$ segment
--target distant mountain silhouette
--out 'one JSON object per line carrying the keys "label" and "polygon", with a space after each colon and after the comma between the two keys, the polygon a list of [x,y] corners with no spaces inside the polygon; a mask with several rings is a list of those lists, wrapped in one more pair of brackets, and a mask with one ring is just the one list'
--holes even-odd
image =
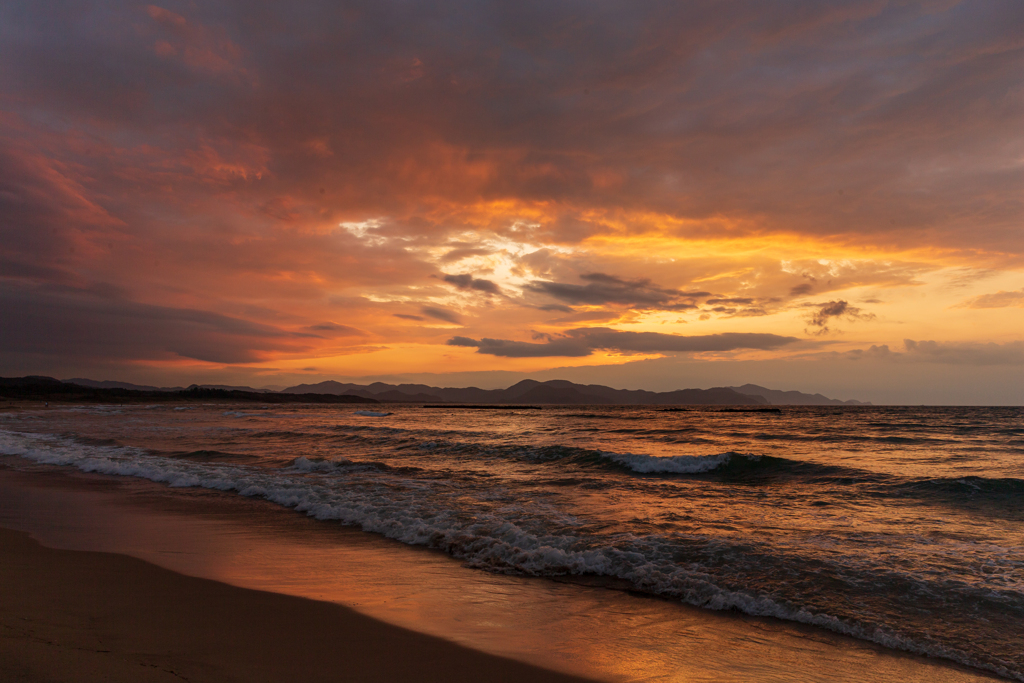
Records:
{"label": "distant mountain silhouette", "polygon": [[688,389],[669,392],[653,392],[641,390],[621,390],[601,385],[584,385],[562,380],[539,381],[525,380],[505,389],[487,390],[474,387],[464,388],[443,388],[417,384],[392,385],[379,382],[365,385],[327,381],[315,384],[303,384],[285,389],[282,393],[325,393],[366,397],[384,401],[479,404],[503,404],[518,403],[584,405],[614,404],[619,405],[765,405],[768,401],[762,397],[741,393],[725,387],[704,390]]}
{"label": "distant mountain silhouette", "polygon": [[821,394],[811,394],[795,391],[786,391],[774,390],[752,384],[746,384],[739,387],[729,387],[739,393],[764,397],[771,405],[871,405],[871,403],[854,400],[845,401],[827,398]]}
{"label": "distant mountain silhouette", "polygon": [[63,382],[91,388],[110,389],[124,389],[136,391],[157,391],[161,392],[176,391],[182,391],[185,387],[161,387],[146,385],[141,385],[125,382],[105,380],[100,381],[83,378],[72,378],[63,380]]}
{"label": "distant mountain silhouette", "polygon": [[[86,387],[109,389],[125,389],[137,391],[177,392],[185,390],[185,387],[159,387],[147,385],[141,385],[125,382],[105,380],[100,381],[82,378],[74,378],[61,381]],[[191,385],[206,389],[218,389],[226,391],[238,391],[254,393],[276,393],[269,389],[259,389],[246,386],[221,385],[217,384],[203,384],[201,385]]]}
{"label": "distant mountain silhouette", "polygon": [[306,394],[247,391],[192,385],[188,389],[172,391],[156,390],[152,391],[131,389],[118,386],[87,386],[80,384],[60,381],[54,378],[42,376],[29,376],[14,378],[0,378],[0,400],[87,402],[135,402],[170,401],[174,402],[191,401],[242,401],[268,403],[378,403],[376,399],[350,395],[334,395],[319,393]]}
{"label": "distant mountain silhouette", "polygon": [[6,386],[6,396],[16,392],[15,387],[32,385],[33,393],[73,393],[69,385],[96,390],[97,400],[105,391],[109,397],[127,397],[126,391],[142,394],[177,394],[190,390],[189,397],[197,397],[196,391],[209,392],[208,397],[256,400],[257,396],[268,402],[295,401],[298,394],[310,396],[313,401],[324,400],[324,396],[345,397],[345,403],[362,399],[372,402],[443,403],[507,405],[512,404],[622,405],[872,405],[866,402],[831,399],[820,394],[775,390],[752,384],[735,387],[720,387],[708,389],[687,389],[665,392],[615,389],[607,386],[579,384],[565,380],[523,380],[505,389],[486,390],[475,387],[444,388],[421,384],[389,384],[380,382],[364,385],[330,380],[314,384],[303,384],[286,388],[281,391],[224,385],[192,385],[187,390],[180,387],[156,387],[108,380],[102,381],[80,378],[61,381],[49,377],[34,376],[30,377],[0,379],[0,386]]}

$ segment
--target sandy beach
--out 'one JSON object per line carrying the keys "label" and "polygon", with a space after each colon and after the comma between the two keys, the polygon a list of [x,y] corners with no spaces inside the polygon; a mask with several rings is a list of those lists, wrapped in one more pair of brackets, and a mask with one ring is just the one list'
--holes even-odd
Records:
{"label": "sandy beach", "polygon": [[752,680],[973,682],[994,679],[976,670],[892,650],[796,624],[698,609],[603,588],[486,573],[466,568],[442,554],[404,546],[372,535],[323,523],[252,499],[193,489],[171,489],[136,479],[32,468],[32,472],[0,467],[0,527],[9,528],[0,534],[0,619],[2,639],[0,678],[6,681],[188,680],[192,681],[339,680],[392,681],[466,680],[747,681]]}
{"label": "sandy beach", "polygon": [[0,528],[0,679],[12,683],[129,681],[134,682],[211,681],[549,681],[553,683],[585,680],[474,651],[445,641],[380,622],[337,605],[266,592],[243,589],[213,581],[183,576],[134,558],[108,553],[56,550],[43,547],[23,533]]}

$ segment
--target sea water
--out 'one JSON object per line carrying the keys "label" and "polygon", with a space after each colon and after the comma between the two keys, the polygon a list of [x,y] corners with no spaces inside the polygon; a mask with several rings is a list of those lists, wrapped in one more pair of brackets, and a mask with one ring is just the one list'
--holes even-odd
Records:
{"label": "sea water", "polygon": [[167,405],[146,406],[87,406],[0,412],[0,454],[91,472],[139,477],[174,487],[205,487],[260,498],[334,524],[346,524],[405,543],[439,549],[480,570],[506,574],[577,579],[715,610],[732,610],[809,624],[901,650],[940,657],[1024,681],[1024,410],[1016,408],[781,407],[779,412],[732,412],[713,407],[666,410],[662,407],[546,407],[540,410],[471,410],[392,405],[385,416],[359,414],[354,406]]}

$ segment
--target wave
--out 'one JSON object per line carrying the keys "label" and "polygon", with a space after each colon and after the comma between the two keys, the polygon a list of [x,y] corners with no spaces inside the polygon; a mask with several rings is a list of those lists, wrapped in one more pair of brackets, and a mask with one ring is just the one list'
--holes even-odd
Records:
{"label": "wave", "polygon": [[[451,430],[435,431],[359,425],[339,427],[345,439],[366,445],[381,446],[399,451],[412,449],[423,453],[477,459],[509,459],[538,464],[568,464],[586,468],[599,468],[631,475],[677,477],[703,477],[718,481],[750,483],[769,483],[781,480],[800,481],[841,491],[846,488],[851,495],[867,495],[887,497],[910,497],[954,504],[975,503],[1001,503],[1014,496],[1024,495],[1024,480],[1013,478],[990,478],[975,476],[940,478],[915,478],[851,467],[777,456],[729,451],[709,454],[665,456],[637,453],[625,453],[557,444],[543,446],[511,443],[500,444],[461,440],[476,434]],[[998,514],[1014,516],[1018,506],[1013,506]]]}
{"label": "wave", "polygon": [[233,453],[209,449],[202,449],[186,452],[156,453],[154,454],[165,455],[170,458],[176,459],[191,460],[202,462],[242,462],[259,460],[259,456],[248,454]]}
{"label": "wave", "polygon": [[289,462],[288,469],[298,472],[328,474],[334,474],[372,471],[402,474],[411,474],[423,472],[422,468],[410,466],[402,466],[398,467],[379,462],[364,462],[356,461],[340,456],[335,456],[329,459],[325,458],[300,456]]}
{"label": "wave", "polygon": [[[635,536],[626,532],[609,537],[586,534],[583,521],[540,500],[523,500],[514,492],[487,489],[486,495],[467,496],[471,492],[447,482],[395,476],[392,469],[373,471],[360,469],[367,465],[342,458],[323,460],[299,456],[286,469],[174,459],[123,446],[86,445],[55,436],[0,432],[0,453],[20,456],[39,463],[77,467],[82,471],[138,477],[178,487],[202,487],[262,498],[322,520],[334,520],[410,544],[440,549],[472,566],[492,571],[539,576],[592,575],[621,579],[637,590],[715,610],[734,609],[753,615],[774,617],[813,625],[914,653],[941,657],[1024,681],[1024,674],[1013,664],[992,656],[980,658],[962,647],[933,638],[929,633],[908,633],[898,620],[890,624],[874,619],[843,616],[759,591],[752,585],[736,586],[715,575],[713,567],[665,555],[665,548],[680,548],[681,540],[675,537]],[[694,456],[690,460],[604,453],[586,456],[578,450],[568,457],[596,457],[623,469],[684,469],[686,474],[712,472],[736,462],[762,466],[766,459],[734,453]],[[741,549],[748,558],[772,551],[758,548],[758,540],[746,539]]]}
{"label": "wave", "polygon": [[694,474],[710,472],[730,463],[734,457],[754,457],[731,452],[699,456],[679,456],[657,457],[640,454],[601,453],[601,457],[618,464],[634,472],[644,474],[662,473],[679,474]]}
{"label": "wave", "polygon": [[931,493],[942,493],[963,496],[973,499],[1012,499],[1018,502],[1024,498],[1024,480],[1013,478],[989,478],[977,476],[965,476],[956,478],[918,479],[902,484],[901,488],[912,492],[917,491]]}
{"label": "wave", "polygon": [[292,462],[291,467],[298,471],[307,472],[319,472],[332,473],[337,472],[347,467],[351,467],[353,463],[344,457],[338,456],[330,460],[300,456]]}
{"label": "wave", "polygon": [[1010,499],[1020,500],[1024,495],[1024,480],[1016,478],[994,478],[975,476],[940,478],[910,478],[855,468],[790,459],[785,457],[728,452],[714,455],[657,457],[642,455],[603,454],[604,457],[637,473],[688,474],[714,474],[726,479],[758,479],[797,478],[832,487],[857,487],[868,493],[903,496],[908,495],[978,502],[1000,502]]}

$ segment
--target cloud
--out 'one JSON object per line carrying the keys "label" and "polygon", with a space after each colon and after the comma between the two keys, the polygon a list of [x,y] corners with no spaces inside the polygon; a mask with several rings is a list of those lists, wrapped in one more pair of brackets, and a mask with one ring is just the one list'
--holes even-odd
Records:
{"label": "cloud", "polygon": [[802,296],[810,293],[814,290],[814,285],[810,283],[804,283],[799,285],[793,286],[790,290],[790,296],[795,297]]}
{"label": "cloud", "polygon": [[367,333],[356,328],[331,322],[318,323],[320,324],[311,325],[306,328],[312,332],[317,333],[328,333],[334,336],[366,336]]}
{"label": "cloud", "polygon": [[541,344],[498,339],[483,338],[479,340],[458,336],[448,340],[447,344],[452,346],[473,347],[478,348],[478,353],[509,358],[562,357],[580,357],[589,355],[594,351],[575,339],[558,339]]}
{"label": "cloud", "polygon": [[456,275],[446,274],[443,278],[444,281],[455,286],[459,289],[466,290],[472,290],[482,292],[486,294],[494,294],[498,295],[502,294],[501,289],[494,282],[484,279],[478,279],[469,274],[464,274]]}
{"label": "cloud", "polygon": [[164,59],[177,59],[192,69],[213,74],[224,74],[238,71],[244,74],[244,69],[240,69],[237,64],[242,56],[242,50],[227,37],[223,30],[213,30],[189,21],[185,17],[158,6],[148,5],[145,10],[155,24],[159,38],[153,43],[152,49],[154,54]]}
{"label": "cloud", "polygon": [[609,350],[630,353],[688,353],[745,349],[774,349],[799,340],[795,338],[769,334],[745,333],[729,333],[694,336],[675,335],[662,333],[621,331],[608,328],[578,328],[567,332],[563,337],[549,337],[545,343],[534,343],[485,338],[480,340],[463,337],[454,337],[448,341],[448,345],[475,347],[479,353],[504,357],[551,357],[555,356],[574,357],[590,355],[594,350]]}
{"label": "cloud", "polygon": [[[267,334],[229,332],[227,323],[188,321],[209,344],[204,357],[251,358],[304,344],[281,328],[322,336],[320,351],[338,354],[346,339],[315,326],[341,318],[355,329],[393,334],[395,342],[430,342],[423,325],[396,324],[392,310],[412,322],[475,320],[478,338],[507,338],[538,325],[593,326],[638,311],[695,311],[687,318],[770,314],[806,303],[771,299],[815,295],[818,300],[880,295],[895,309],[906,300],[881,290],[913,284],[915,275],[958,260],[978,268],[1024,261],[1020,74],[1024,5],[993,1],[983,13],[967,2],[790,3],[790,13],[756,0],[697,0],[685,3],[413,3],[311,0],[299,11],[282,4],[222,0],[149,6],[117,0],[54,12],[54,3],[17,0],[0,8],[0,109],[0,273],[18,283],[75,289],[64,301],[109,321],[114,299],[164,311],[208,309],[266,326]],[[841,317],[816,308],[807,327],[819,334],[862,312],[851,306]],[[1000,293],[974,299],[975,308],[1011,301]],[[523,299],[501,297],[525,283]],[[900,262],[911,252],[932,263]],[[455,272],[442,284],[437,267]]]}
{"label": "cloud", "polygon": [[832,319],[860,320],[872,320],[876,315],[869,313],[865,313],[859,308],[851,305],[844,300],[837,300],[817,305],[817,309],[807,317],[809,324],[819,329],[809,333],[820,335],[826,334],[832,331],[828,325]]}
{"label": "cloud", "polygon": [[443,255],[439,260],[443,263],[449,263],[459,261],[465,258],[476,256],[486,256],[493,253],[492,249],[480,247],[458,247],[452,249]]}
{"label": "cloud", "polygon": [[422,316],[407,314],[401,314],[395,313],[397,314],[393,314],[393,317],[409,320],[418,321],[422,321],[426,319]]}
{"label": "cloud", "polygon": [[1016,291],[1000,291],[996,293],[985,294],[971,299],[961,304],[962,307],[978,309],[1003,308],[1006,307],[1024,307],[1024,289]]}
{"label": "cloud", "polygon": [[858,360],[863,358],[896,362],[921,362],[954,365],[979,366],[1024,365],[1024,341],[1014,341],[1002,343],[955,342],[921,341],[906,339],[904,343],[904,352],[894,351],[887,345],[874,345],[865,350],[854,350],[845,354],[847,358]]}
{"label": "cloud", "polygon": [[582,274],[579,278],[589,282],[585,285],[580,285],[537,280],[526,284],[527,289],[536,292],[546,294],[571,305],[600,305],[617,304],[639,309],[681,310],[695,309],[696,305],[693,300],[697,297],[708,296],[709,292],[686,292],[654,286],[648,279],[627,280],[603,273]]}
{"label": "cloud", "polygon": [[918,341],[906,339],[904,343],[907,357],[915,360],[962,365],[985,365],[1024,364],[1024,341],[1009,342],[1004,344],[988,343],[947,343],[932,341]]}
{"label": "cloud", "polygon": [[463,325],[461,317],[455,312],[445,308],[430,306],[424,306],[419,310],[426,316],[449,323],[456,325]]}
{"label": "cloud", "polygon": [[750,298],[735,297],[731,298],[714,298],[708,299],[704,302],[709,305],[722,304],[747,305],[754,303],[754,299]]}
{"label": "cloud", "polygon": [[100,143],[103,154],[87,154],[74,134],[52,152],[98,180],[97,195],[114,197],[119,186],[90,172],[112,152],[142,181],[116,141],[129,139],[138,151],[148,150],[156,164],[177,162],[178,150],[216,150],[219,159],[255,143],[265,154],[261,187],[238,188],[240,203],[283,194],[310,205],[310,217],[345,220],[357,215],[386,215],[439,226],[459,207],[480,201],[550,207],[540,229],[567,243],[604,231],[604,220],[624,212],[680,218],[689,234],[717,236],[714,217],[725,217],[747,235],[776,231],[918,245],[923,234],[963,247],[1020,249],[1020,148],[1015,144],[1022,103],[1015,97],[1024,14],[1017,3],[997,3],[982,13],[963,3],[816,3],[787,14],[796,18],[781,27],[778,10],[755,0],[651,4],[454,2],[444,5],[313,1],[298,13],[271,4],[256,11],[228,1],[145,8],[117,0],[94,7],[86,20],[75,12],[54,20],[49,4],[22,2],[4,14],[3,89],[11,106],[43,127],[66,128]]}
{"label": "cloud", "polygon": [[149,305],[74,289],[28,287],[6,283],[0,290],[0,318],[8,322],[0,328],[0,352],[38,357],[56,357],[62,361],[85,360],[139,361],[180,359],[185,358],[214,363],[233,364],[262,361],[266,352],[302,350],[309,347],[308,335],[296,335],[271,326],[200,310]]}

